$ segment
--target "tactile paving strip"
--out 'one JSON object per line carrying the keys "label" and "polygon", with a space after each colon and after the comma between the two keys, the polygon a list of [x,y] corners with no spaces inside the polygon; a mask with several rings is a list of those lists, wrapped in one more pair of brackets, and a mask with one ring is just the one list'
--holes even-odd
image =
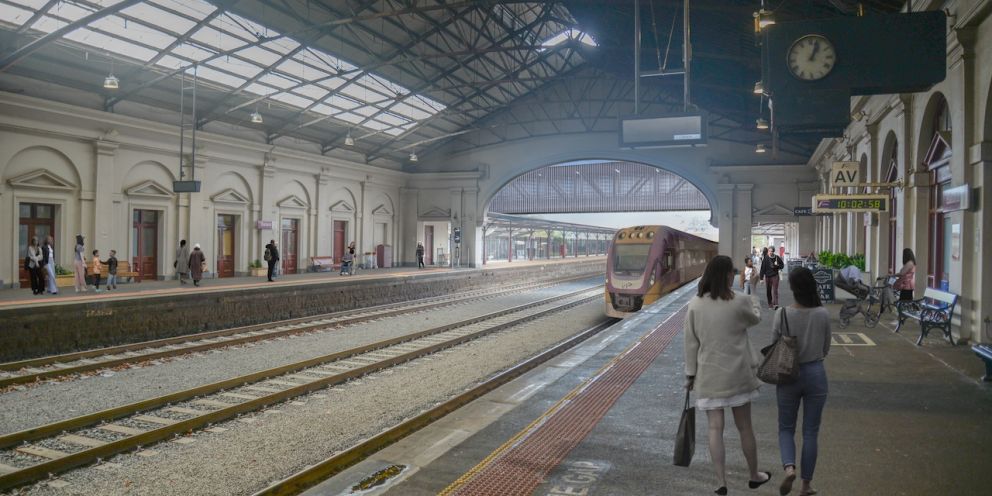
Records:
{"label": "tactile paving strip", "polygon": [[438,496],[473,496],[478,495],[529,496],[554,468],[585,438],[619,398],[640,376],[682,328],[685,312],[683,307],[603,367],[591,378],[572,391],[528,426],[472,469],[441,492]]}

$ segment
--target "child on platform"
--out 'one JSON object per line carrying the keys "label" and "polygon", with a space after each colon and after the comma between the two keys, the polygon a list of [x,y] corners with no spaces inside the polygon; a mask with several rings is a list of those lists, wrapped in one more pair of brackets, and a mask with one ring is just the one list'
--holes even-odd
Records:
{"label": "child on platform", "polygon": [[110,255],[106,263],[108,268],[108,278],[106,286],[108,291],[117,289],[116,283],[117,281],[117,275],[118,261],[116,257],[116,250],[110,250]]}
{"label": "child on platform", "polygon": [[100,292],[100,279],[102,271],[102,263],[99,257],[99,250],[93,250],[92,267],[92,275],[96,292]]}

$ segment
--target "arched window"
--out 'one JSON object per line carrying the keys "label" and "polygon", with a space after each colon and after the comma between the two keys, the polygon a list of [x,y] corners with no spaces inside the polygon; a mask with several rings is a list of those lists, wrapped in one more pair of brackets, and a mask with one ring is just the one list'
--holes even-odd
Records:
{"label": "arched window", "polygon": [[947,290],[949,282],[951,227],[948,214],[942,211],[944,190],[950,187],[951,179],[950,163],[952,152],[950,145],[951,121],[950,114],[946,100],[939,93],[932,119],[929,124],[931,130],[930,143],[923,164],[930,173],[930,202],[928,225],[928,286]]}
{"label": "arched window", "polygon": [[[897,237],[897,223],[898,217],[896,188],[889,188],[889,222],[888,227],[889,249],[889,273],[894,273],[900,266],[897,261],[897,249],[896,245]],[[899,145],[897,140],[894,139],[888,155],[886,158],[887,171],[885,177],[886,182],[893,183],[897,181],[899,177],[898,154]]]}

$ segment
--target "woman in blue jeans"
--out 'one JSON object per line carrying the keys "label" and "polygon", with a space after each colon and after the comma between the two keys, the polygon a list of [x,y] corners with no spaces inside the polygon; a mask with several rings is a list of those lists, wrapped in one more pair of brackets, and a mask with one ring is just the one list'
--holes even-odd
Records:
{"label": "woman in blue jeans", "polygon": [[806,496],[816,494],[811,485],[817,459],[817,439],[823,410],[828,394],[828,383],[823,361],[829,351],[831,339],[829,313],[820,301],[815,280],[810,270],[803,268],[795,268],[789,274],[789,284],[795,298],[796,304],[777,310],[773,323],[773,331],[776,339],[783,334],[797,337],[799,369],[799,378],[796,382],[777,386],[779,441],[782,462],[785,472],[785,476],[780,486],[780,495],[790,494],[796,475],[796,454],[795,435],[798,412],[801,404],[803,409],[801,472],[801,482],[800,496]]}

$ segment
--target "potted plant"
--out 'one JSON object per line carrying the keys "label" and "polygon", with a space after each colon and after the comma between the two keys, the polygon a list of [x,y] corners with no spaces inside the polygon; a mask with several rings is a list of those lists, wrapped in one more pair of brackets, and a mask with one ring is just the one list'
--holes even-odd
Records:
{"label": "potted plant", "polygon": [[251,276],[256,277],[263,276],[267,276],[267,267],[263,267],[263,263],[257,259],[252,262],[249,265],[250,272]]}
{"label": "potted plant", "polygon": [[74,273],[57,264],[55,267],[56,281],[56,287],[66,287],[73,286],[75,282]]}

